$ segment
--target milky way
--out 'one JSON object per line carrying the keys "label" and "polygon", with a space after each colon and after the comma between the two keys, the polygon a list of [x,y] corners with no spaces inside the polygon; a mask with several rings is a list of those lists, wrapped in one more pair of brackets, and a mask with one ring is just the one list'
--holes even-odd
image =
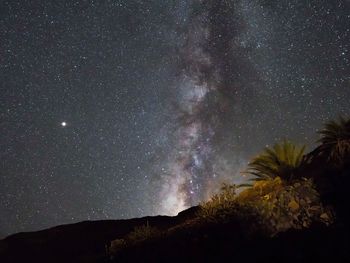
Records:
{"label": "milky way", "polygon": [[181,54],[182,62],[179,80],[175,87],[179,92],[176,108],[178,115],[177,143],[175,147],[175,151],[169,165],[170,180],[164,185],[161,194],[164,198],[162,204],[165,213],[175,213],[189,206],[197,204],[208,197],[208,188],[217,177],[213,168],[214,160],[213,141],[217,131],[220,127],[220,116],[228,105],[227,99],[223,95],[224,91],[232,92],[232,88],[225,85],[226,78],[225,74],[228,68],[232,69],[231,65],[227,65],[232,50],[230,45],[235,27],[240,26],[231,21],[232,10],[230,5],[226,3],[208,1],[200,3],[191,14],[189,24],[186,30],[186,42],[182,48]]}
{"label": "milky way", "polygon": [[[257,126],[263,119],[259,119],[256,124],[251,118],[243,127],[239,124],[235,127],[235,118],[244,107],[245,100],[255,96],[267,89],[271,89],[262,69],[255,67],[266,66],[257,64],[258,56],[254,53],[273,36],[273,24],[267,25],[266,20],[270,5],[261,1],[252,1],[248,3],[236,1],[198,1],[193,3],[193,10],[190,16],[186,31],[186,42],[183,46],[181,52],[182,63],[180,76],[175,87],[179,92],[175,109],[178,115],[177,139],[171,159],[168,165],[168,175],[164,178],[165,182],[161,195],[161,211],[166,214],[175,214],[185,208],[197,204],[201,201],[205,200],[218,188],[220,182],[239,182],[244,179],[240,178],[238,171],[242,168],[244,161],[238,159],[243,154],[232,147],[222,147],[223,144],[231,144],[240,143],[235,136],[237,130],[248,129],[247,125]],[[255,118],[261,114],[267,115],[269,110],[261,109],[259,98],[254,98],[256,105],[242,114]],[[297,72],[293,70],[289,74],[306,81],[312,78],[312,74],[306,77],[296,76]],[[287,49],[291,51],[295,48],[292,41],[288,47],[279,46],[279,49]],[[290,1],[288,6],[291,10],[300,4]],[[287,96],[294,96],[295,91],[291,85]],[[226,150],[230,155],[224,164],[224,154]],[[263,34],[266,26],[271,26],[266,35]],[[346,3],[338,2],[337,7],[339,8]],[[310,4],[303,7],[319,8]],[[305,93],[305,86],[301,84],[302,92]],[[303,62],[299,59],[300,67],[304,67]],[[343,81],[350,76],[344,74]],[[275,70],[274,75],[282,74]],[[263,23],[259,24],[259,19],[263,19]],[[272,60],[277,54],[271,54]],[[298,30],[305,30],[306,25]],[[280,119],[286,118],[281,114]],[[294,36],[296,30],[292,28]],[[275,136],[275,140],[281,139]],[[228,131],[232,133],[227,136]],[[242,91],[245,98],[242,98]],[[252,16],[256,12],[260,13]]]}
{"label": "milky way", "polygon": [[350,12],[349,1],[312,0],[308,1],[290,0],[271,1],[261,0],[240,1],[178,0],[39,1],[13,0],[0,2],[0,131],[1,166],[0,175],[0,237],[14,232],[36,230],[55,225],[88,220],[126,218],[160,214],[174,214],[207,198],[220,187],[222,182],[239,183],[245,180],[240,173],[250,158],[264,147],[285,138],[313,147],[317,138],[316,130],[327,120],[336,118],[340,114],[349,114],[350,88]]}

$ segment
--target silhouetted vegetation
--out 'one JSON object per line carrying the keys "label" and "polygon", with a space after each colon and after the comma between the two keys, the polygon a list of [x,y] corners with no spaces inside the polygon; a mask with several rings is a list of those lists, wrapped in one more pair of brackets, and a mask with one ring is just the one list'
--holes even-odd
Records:
{"label": "silhouetted vegetation", "polygon": [[127,234],[124,238],[118,239],[111,241],[111,245],[107,249],[107,253],[112,257],[117,254],[118,254],[118,252],[126,248],[151,239],[153,238],[157,238],[161,235],[161,231],[155,227],[150,226],[149,222],[147,222],[146,225],[142,225],[134,227],[134,230]]}
{"label": "silhouetted vegetation", "polygon": [[302,163],[305,147],[306,146],[299,147],[288,141],[284,140],[281,144],[275,144],[272,148],[266,147],[263,152],[254,158],[249,162],[248,167],[245,173],[249,174],[255,177],[252,179],[256,181],[261,180],[273,179],[279,176],[282,180],[289,181],[294,179]]}
{"label": "silhouetted vegetation", "polygon": [[324,153],[328,156],[328,161],[334,165],[338,167],[343,166],[346,161],[349,162],[350,156],[350,118],[347,119],[341,116],[338,121],[330,121],[326,123],[323,129],[319,132],[322,136],[319,142],[323,144],[320,146],[319,150]]}
{"label": "silhouetted vegetation", "polygon": [[233,219],[246,220],[250,221],[249,231],[258,231],[270,236],[289,229],[299,229],[308,227],[313,223],[317,222],[329,225],[333,220],[332,211],[324,207],[320,200],[319,195],[310,179],[297,180],[289,184],[284,183],[279,177],[275,178],[257,182],[250,188],[246,189],[238,195],[232,194],[224,191],[214,196],[210,201],[203,203],[199,214],[203,219],[214,222],[226,222]]}
{"label": "silhouetted vegetation", "polygon": [[[252,185],[242,185],[248,187],[237,194],[238,185],[224,184],[218,193],[212,196],[209,201],[200,204],[198,212],[190,220],[164,231],[155,234],[146,227],[130,233],[125,239],[118,239],[116,247],[121,249],[133,243],[127,240],[134,236],[131,240],[138,240],[137,243],[157,239],[168,239],[176,233],[198,231],[207,225],[225,225],[234,222],[239,225],[240,229],[244,229],[244,235],[249,236],[261,235],[267,237],[272,237],[289,230],[296,230],[307,229],[316,224],[322,225],[326,227],[334,223],[336,219],[335,211],[329,203],[325,204],[314,181],[320,179],[311,177],[305,170],[307,156],[305,152],[305,146],[299,146],[285,140],[271,147],[266,147],[263,152],[252,159],[244,173],[251,176]],[[337,122],[332,121],[326,124],[324,129],[320,132],[322,136],[320,140],[321,146],[317,148],[317,152],[327,155],[327,159],[331,164],[343,165],[349,155],[350,145],[349,121],[342,118]]]}

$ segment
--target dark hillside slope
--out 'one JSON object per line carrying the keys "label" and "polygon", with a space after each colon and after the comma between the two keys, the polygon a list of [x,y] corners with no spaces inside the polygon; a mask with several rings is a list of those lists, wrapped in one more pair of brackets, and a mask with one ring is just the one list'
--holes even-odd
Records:
{"label": "dark hillside slope", "polygon": [[293,263],[298,262],[350,262],[350,242],[348,233],[344,232],[339,228],[331,228],[316,225],[306,230],[291,230],[271,238],[260,236],[255,236],[247,237],[237,224],[230,224],[206,226],[196,229],[179,231],[163,238],[143,243],[126,249],[115,258],[112,262],[244,262],[248,263],[263,262],[288,262]]}
{"label": "dark hillside slope", "polygon": [[133,230],[135,226],[143,225],[147,224],[156,226],[160,229],[166,229],[182,222],[194,215],[196,208],[192,208],[181,213],[176,217],[160,216],[139,218],[126,220],[88,221],[68,225],[64,225],[36,232],[19,233],[8,237],[0,241],[0,262],[92,262],[96,262],[106,257],[106,246],[113,240],[117,238],[122,237]]}

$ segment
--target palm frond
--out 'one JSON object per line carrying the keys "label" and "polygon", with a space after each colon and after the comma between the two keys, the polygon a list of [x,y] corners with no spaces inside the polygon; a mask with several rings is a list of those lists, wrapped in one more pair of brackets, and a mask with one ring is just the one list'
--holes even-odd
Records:
{"label": "palm frond", "polygon": [[254,158],[252,160],[248,165],[248,167],[244,173],[254,176],[253,181],[261,180],[273,179],[279,177],[287,181],[292,179],[297,170],[301,165],[303,161],[305,146],[297,146],[290,142],[285,139],[282,143],[274,145],[272,148],[265,148],[263,152]]}
{"label": "palm frond", "polygon": [[350,157],[350,118],[347,118],[340,116],[337,122],[333,120],[326,123],[323,128],[319,133],[322,137],[317,141],[322,144],[319,148],[322,153],[328,155],[328,161],[332,162],[337,166],[341,166],[346,160],[346,159]]}

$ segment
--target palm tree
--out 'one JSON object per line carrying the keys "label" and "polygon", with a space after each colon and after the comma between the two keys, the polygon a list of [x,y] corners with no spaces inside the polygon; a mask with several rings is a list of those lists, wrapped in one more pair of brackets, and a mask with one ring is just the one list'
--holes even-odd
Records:
{"label": "palm tree", "polygon": [[321,144],[320,151],[328,156],[328,161],[332,161],[336,166],[342,166],[345,162],[347,158],[350,159],[350,118],[339,117],[339,121],[330,121],[325,124],[323,130],[319,131],[322,137],[318,140]]}
{"label": "palm tree", "polygon": [[256,177],[251,180],[255,181],[273,179],[279,177],[285,181],[291,181],[296,174],[302,163],[304,153],[305,149],[305,146],[298,147],[289,141],[285,140],[279,144],[275,144],[272,148],[266,147],[263,152],[256,157],[248,164],[248,169],[243,173],[250,174]]}

